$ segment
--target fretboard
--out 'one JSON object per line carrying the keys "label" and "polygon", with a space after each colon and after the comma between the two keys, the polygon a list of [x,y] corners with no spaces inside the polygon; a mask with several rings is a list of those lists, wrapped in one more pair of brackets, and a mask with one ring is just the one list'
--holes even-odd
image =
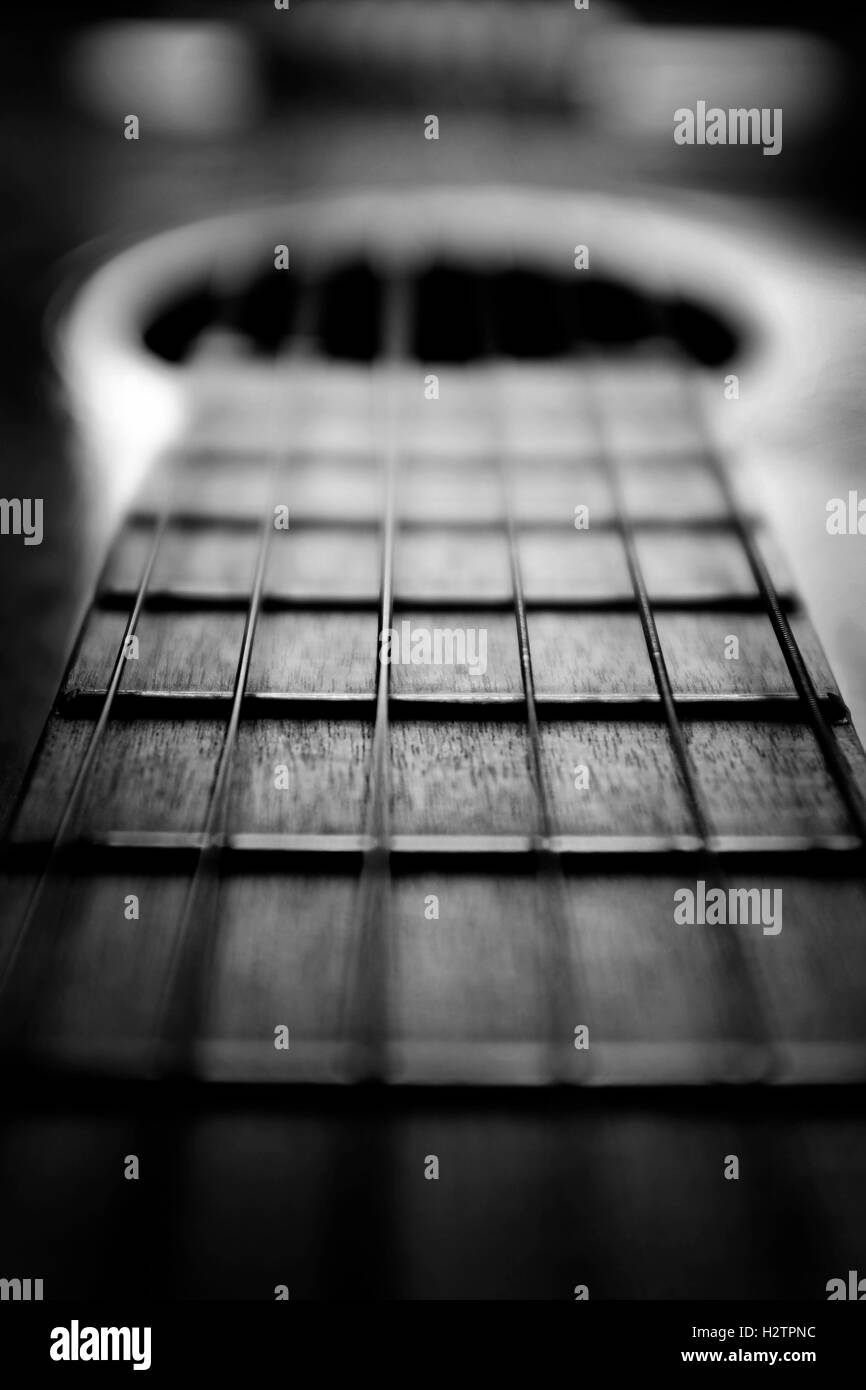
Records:
{"label": "fretboard", "polygon": [[863,754],[816,636],[735,468],[719,456],[702,422],[699,385],[679,360],[637,362],[614,356],[519,368],[501,361],[439,373],[439,398],[425,399],[424,371],[397,360],[359,372],[342,392],[339,429],[329,431],[326,398],[310,373],[301,427],[281,415],[278,365],[276,417],[234,407],[229,372],[184,440],[157,464],[116,539],[28,778],[7,842],[8,899],[15,907],[2,940],[6,1047],[35,1061],[142,1076],[181,1066],[202,1079],[547,1083],[863,1080]]}

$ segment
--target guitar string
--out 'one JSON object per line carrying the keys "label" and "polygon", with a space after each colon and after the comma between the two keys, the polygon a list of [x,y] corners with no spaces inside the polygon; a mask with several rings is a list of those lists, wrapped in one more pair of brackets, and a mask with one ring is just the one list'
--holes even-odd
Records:
{"label": "guitar string", "polygon": [[233,686],[231,707],[204,819],[201,845],[189,884],[161,990],[151,1040],[152,1065],[157,1072],[183,1077],[195,1074],[202,1011],[208,995],[217,943],[218,905],[236,746],[257,624],[262,605],[266,571],[274,529],[273,503],[280,478],[289,476],[286,450],[277,427],[289,375],[287,366],[304,358],[317,317],[315,285],[306,279],[301,284],[297,324],[291,338],[289,351],[277,355],[271,368],[273,376],[263,434],[266,444],[265,457],[271,453],[267,496],[260,525],[258,547]]}
{"label": "guitar string", "polygon": [[[549,1016],[545,1042],[545,1081],[575,1080],[574,1049],[567,1047],[576,1016],[580,1022],[590,1018],[580,960],[580,934],[570,930],[569,896],[561,856],[552,847],[554,824],[538,713],[525,592],[510,464],[506,461],[505,394],[503,371],[511,359],[494,357],[485,375],[493,397],[493,449],[504,517],[527,732],[529,737],[530,764],[541,824],[530,836],[531,853],[537,867],[539,898],[551,906],[550,917],[538,911],[538,927],[546,931],[543,965],[546,996],[549,1002]],[[482,297],[483,334],[489,352],[496,353],[493,313],[488,291]],[[595,1070],[591,1049],[580,1049],[581,1081],[591,1080]],[[572,1060],[567,1068],[565,1056]]]}
{"label": "guitar string", "polygon": [[[604,412],[598,390],[598,376],[606,370],[600,362],[586,376],[599,452],[610,489],[648,656],[661,703],[674,757],[699,842],[699,857],[705,859],[715,877],[724,879],[725,872],[716,852],[711,815],[692,764],[656,623],[652,603],[637,546],[634,524],[627,507],[617,453],[611,446]],[[735,936],[727,935],[720,940],[721,957],[732,961],[743,987],[742,997],[747,999],[753,1034],[764,1056],[761,1074],[774,1073],[780,1063],[768,1018],[766,1004],[747,964],[741,945]]]}
{"label": "guitar string", "polygon": [[[390,802],[390,663],[381,660],[381,647],[377,652],[376,700],[367,795],[368,799],[361,876],[358,888],[358,921],[357,946],[344,980],[340,1030],[354,1056],[347,1059],[355,1079],[382,1079],[387,1076],[390,1063],[388,1041],[389,984],[391,979],[393,891],[391,871],[392,844]],[[393,627],[397,473],[400,443],[402,387],[411,310],[407,283],[400,277],[388,276],[385,280],[384,328],[382,362],[374,365],[374,407],[378,407],[381,432],[379,449],[383,460],[384,503],[377,643]]]}

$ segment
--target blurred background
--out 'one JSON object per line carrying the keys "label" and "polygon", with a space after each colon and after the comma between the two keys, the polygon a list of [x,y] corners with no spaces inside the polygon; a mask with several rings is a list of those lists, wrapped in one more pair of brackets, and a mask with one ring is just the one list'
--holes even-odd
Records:
{"label": "blurred background", "polygon": [[[43,496],[47,518],[64,516],[21,566],[17,546],[0,547],[0,639],[8,659],[0,687],[0,798],[4,804],[18,782],[61,672],[82,591],[92,572],[86,475],[64,465],[63,413],[51,369],[46,315],[101,259],[158,228],[302,191],[491,182],[695,195],[784,213],[800,225],[818,222],[859,249],[864,235],[864,206],[857,166],[864,120],[860,95],[866,21],[856,7],[738,1],[724,6],[724,25],[708,24],[706,7],[684,3],[622,4],[595,0],[583,11],[564,0],[297,0],[286,11],[260,0],[253,3],[51,7],[5,17],[0,67],[3,94],[0,280],[4,309],[2,343],[3,489],[6,496]],[[697,102],[784,108],[782,156],[762,157],[759,149],[679,147],[672,140],[672,111]],[[423,118],[432,112],[441,121],[439,142],[422,140]],[[139,116],[140,140],[122,138],[127,114]]]}

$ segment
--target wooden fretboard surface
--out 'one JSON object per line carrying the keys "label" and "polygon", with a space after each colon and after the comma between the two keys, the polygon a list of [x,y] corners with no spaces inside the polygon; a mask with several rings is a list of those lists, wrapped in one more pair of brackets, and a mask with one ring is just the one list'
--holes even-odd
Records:
{"label": "wooden fretboard surface", "polygon": [[[307,374],[302,428],[261,419],[216,366],[207,372],[187,440],[156,468],[117,538],[7,836],[4,891],[10,907],[0,946],[5,993],[3,1043],[15,1056],[137,1076],[185,1068],[198,1077],[248,1080],[574,1083],[863,1080],[866,1073],[861,799],[866,762],[821,650],[764,529],[715,455],[696,411],[700,388],[680,363],[604,357],[531,369],[500,363],[440,373],[440,400],[423,400],[423,370],[398,363],[356,370],[342,391],[340,423],[327,420],[327,390]],[[486,629],[489,662],[482,678],[454,666],[380,666],[378,632],[408,619],[413,626]],[[674,924],[674,892],[701,879],[709,886],[782,889],[784,928]],[[289,506],[289,530],[273,529],[276,504]],[[574,529],[576,506],[589,507],[589,530]],[[589,1049],[573,1047],[577,1026],[589,1028]],[[273,1046],[278,1026],[289,1028],[289,1050]],[[739,659],[724,656],[728,636],[738,637]],[[119,657],[134,634],[139,658]]]}

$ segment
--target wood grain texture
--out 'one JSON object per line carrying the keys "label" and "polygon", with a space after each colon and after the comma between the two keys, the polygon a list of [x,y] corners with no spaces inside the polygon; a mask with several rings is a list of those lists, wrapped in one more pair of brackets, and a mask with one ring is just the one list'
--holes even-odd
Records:
{"label": "wood grain texture", "polygon": [[[372,728],[367,721],[319,718],[303,720],[279,719],[242,721],[238,732],[229,811],[229,829],[234,833],[359,833],[363,830],[369,774]],[[286,766],[288,787],[280,790],[275,784],[275,768]]]}
{"label": "wood grain texture", "polygon": [[234,689],[240,656],[244,625],[244,613],[214,613],[210,612],[172,613],[145,611],[138,622],[139,658],[125,663],[121,689],[128,692],[170,691],[230,694]]}
{"label": "wood grain texture", "polygon": [[657,690],[640,621],[636,614],[614,613],[607,614],[548,612],[533,609],[528,614],[528,629],[535,690],[538,697],[558,697],[578,694],[590,696],[615,695],[657,698]]}
{"label": "wood grain texture", "polygon": [[65,695],[77,695],[85,692],[104,691],[109,681],[113,665],[121,646],[128,619],[128,612],[94,608],[87,615],[78,649],[75,654],[66,680],[62,688]]}
{"label": "wood grain texture", "polygon": [[30,780],[11,830],[12,840],[25,842],[51,839],[55,834],[94,728],[94,721],[90,719],[69,719],[54,714],[49,720]]}
{"label": "wood grain texture", "polygon": [[333,613],[302,611],[264,612],[258,617],[246,690],[251,692],[316,694],[321,693],[374,694],[378,652],[378,622],[376,613]]}
{"label": "wood grain texture", "polygon": [[390,728],[391,766],[391,812],[394,829],[406,834],[481,835],[529,833],[538,823],[537,803],[531,780],[528,742],[524,724],[510,721],[427,721],[399,719]]}
{"label": "wood grain texture", "polygon": [[[208,799],[225,730],[222,720],[119,719],[110,721],[99,744],[83,798],[79,806],[79,822],[85,833],[104,833],[112,831],[197,831],[203,827]],[[50,723],[46,742],[14,829],[15,839],[49,839],[56,831],[93,728],[92,719],[66,719],[55,716]]]}
{"label": "wood grain texture", "polygon": [[515,617],[508,614],[478,612],[474,613],[439,611],[419,612],[398,608],[394,616],[394,624],[399,634],[401,622],[408,620],[412,630],[455,630],[476,629],[470,648],[475,653],[480,652],[478,630],[484,630],[486,645],[486,671],[480,675],[471,675],[466,665],[407,665],[392,663],[390,674],[390,690],[396,694],[467,694],[480,695],[487,692],[521,695],[523,691]]}
{"label": "wood grain texture", "polygon": [[[612,835],[693,834],[695,829],[685,803],[667,728],[664,723],[639,723],[631,721],[544,721],[540,728],[547,790],[556,831],[560,834]],[[575,769],[584,766],[589,779],[586,789],[575,789]]]}
{"label": "wood grain texture", "polygon": [[[656,624],[674,692],[688,694],[738,694],[793,695],[795,688],[769,619],[760,614],[728,613],[661,613],[656,616]],[[821,692],[836,691],[835,683],[811,625],[805,618],[795,616],[791,620],[792,629],[816,687]],[[736,659],[727,659],[725,655],[727,638],[737,636],[740,652]]]}
{"label": "wood grain texture", "polygon": [[225,736],[225,722],[219,719],[111,720],[101,740],[81,809],[81,823],[86,833],[104,833],[112,831],[175,831],[194,832],[203,829],[219,755]]}
{"label": "wood grain texture", "polygon": [[811,730],[805,725],[782,723],[688,721],[683,727],[694,770],[707,801],[714,831],[719,834],[746,836],[801,835],[843,833],[849,828],[845,812]]}
{"label": "wood grain texture", "polygon": [[[143,611],[137,624],[138,658],[126,660],[120,684],[121,692],[146,694],[162,692],[193,694],[231,693],[236,680],[244,625],[244,613]],[[127,616],[110,611],[92,610],[88,618],[81,647],[70,672],[65,693],[105,692],[121,644]]]}

